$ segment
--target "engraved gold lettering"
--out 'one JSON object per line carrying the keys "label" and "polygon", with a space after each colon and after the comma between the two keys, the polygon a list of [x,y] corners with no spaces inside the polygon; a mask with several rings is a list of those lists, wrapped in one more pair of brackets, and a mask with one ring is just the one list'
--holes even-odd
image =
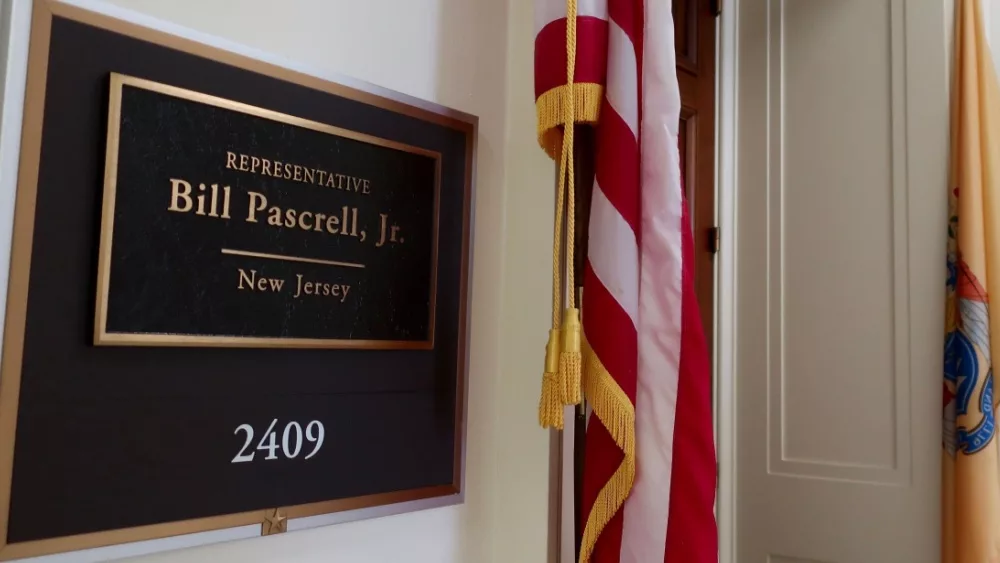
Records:
{"label": "engraved gold lettering", "polygon": [[339,217],[331,215],[327,218],[326,225],[326,230],[331,234],[337,234],[340,232],[339,223]]}
{"label": "engraved gold lettering", "polygon": [[[205,199],[205,194],[200,194],[196,196],[197,204],[197,210],[194,214],[203,216],[206,214],[204,209]],[[203,183],[199,185],[199,191],[203,192],[206,191],[206,187]]]}
{"label": "engraved gold lettering", "polygon": [[262,276],[258,277],[256,270],[251,269],[249,276],[243,268],[238,268],[238,289],[242,290],[247,289],[251,291],[268,292],[281,292],[285,281],[283,278],[270,278]]}
{"label": "engraved gold lettering", "polygon": [[282,226],[281,211],[280,207],[274,206],[276,207],[271,207],[268,211],[268,224],[272,226],[278,227]]}
{"label": "engraved gold lettering", "polygon": [[305,219],[310,218],[314,215],[308,211],[304,211],[299,214],[298,221],[298,228],[305,230],[311,230],[314,226],[311,224],[306,225]]}
{"label": "engraved gold lettering", "polygon": [[378,242],[374,245],[377,247],[381,247],[385,244],[386,238],[386,231],[388,215],[384,213],[380,213],[380,233]]}
{"label": "engraved gold lettering", "polygon": [[321,233],[323,227],[322,225],[324,220],[326,219],[327,215],[323,213],[315,213],[315,217],[314,230]]}
{"label": "engraved gold lettering", "polygon": [[[171,185],[171,203],[167,210],[177,212],[189,212],[192,208],[193,202],[190,196],[192,189],[191,184],[183,180],[177,179],[170,179]],[[179,203],[183,199],[183,208]]]}
{"label": "engraved gold lettering", "polygon": [[320,281],[306,281],[303,274],[296,274],[296,288],[292,298],[299,298],[304,295],[315,296],[328,296],[336,298],[342,303],[346,300],[351,289],[351,285],[324,282]]}
{"label": "engraved gold lettering", "polygon": [[251,275],[247,276],[245,271],[241,268],[238,269],[239,275],[238,289],[246,289],[244,286],[244,280],[252,291],[254,286],[254,281],[256,278],[256,270],[251,270]]}
{"label": "engraved gold lettering", "polygon": [[223,189],[223,210],[221,218],[228,219],[230,218],[229,210],[230,212],[230,186],[225,186]]}
{"label": "engraved gold lettering", "polygon": [[285,179],[358,193],[371,194],[371,183],[369,179],[338,173],[331,172],[323,169],[251,155],[226,150],[226,168],[272,177]]}
{"label": "engraved gold lettering", "polygon": [[249,198],[249,204],[248,215],[246,221],[248,222],[257,223],[256,212],[263,210],[267,205],[267,199],[263,194],[256,192],[250,191],[248,192]]}
{"label": "engraved gold lettering", "polygon": [[207,216],[214,217],[218,217],[217,207],[218,203],[218,184],[211,184],[211,197],[210,210]]}
{"label": "engraved gold lettering", "polygon": [[284,225],[287,227],[292,227],[296,226],[296,210],[291,208],[285,210],[285,218]]}
{"label": "engraved gold lettering", "polygon": [[343,206],[342,209],[342,220],[341,220],[343,227],[340,234],[346,235],[350,235],[350,227],[348,215],[348,206]]}
{"label": "engraved gold lettering", "polygon": [[356,237],[358,236],[358,229],[357,231],[358,223],[358,210],[355,206],[352,210],[352,216],[353,220],[352,229],[352,235]]}
{"label": "engraved gold lettering", "polygon": [[375,246],[380,247],[384,246],[386,242],[403,243],[403,238],[398,236],[401,227],[394,224],[389,224],[389,219],[388,215],[384,213],[380,213],[379,239]]}

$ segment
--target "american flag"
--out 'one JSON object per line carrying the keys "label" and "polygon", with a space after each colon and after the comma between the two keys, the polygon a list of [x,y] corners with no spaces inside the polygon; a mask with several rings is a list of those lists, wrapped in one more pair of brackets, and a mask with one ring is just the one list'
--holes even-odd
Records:
{"label": "american flag", "polygon": [[[716,468],[711,409],[711,370],[694,288],[692,233],[682,186],[678,138],[681,103],[675,67],[673,22],[669,0],[536,0],[535,89],[540,145],[560,164],[559,207],[566,201],[566,211],[557,215],[554,255],[554,312],[540,412],[542,426],[561,427],[561,405],[575,403],[573,370],[555,366],[554,352],[572,353],[574,305],[569,291],[569,314],[562,316],[561,274],[572,276],[573,176],[573,123],[596,126],[595,170],[582,298],[582,386],[592,413],[587,425],[582,500],[583,535],[580,561],[602,563],[705,563],[717,561],[717,533],[714,512]],[[562,260],[558,242],[565,222],[567,250]]]}

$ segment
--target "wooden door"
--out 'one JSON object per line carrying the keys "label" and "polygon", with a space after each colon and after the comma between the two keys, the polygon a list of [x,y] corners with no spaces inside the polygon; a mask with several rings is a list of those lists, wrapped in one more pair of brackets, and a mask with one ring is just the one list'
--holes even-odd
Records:
{"label": "wooden door", "polygon": [[695,259],[695,283],[707,344],[712,358],[714,329],[715,257],[717,246],[715,191],[715,86],[716,58],[716,16],[720,0],[672,0],[675,31],[676,66],[681,95],[682,107],[679,137],[682,173],[693,224]]}

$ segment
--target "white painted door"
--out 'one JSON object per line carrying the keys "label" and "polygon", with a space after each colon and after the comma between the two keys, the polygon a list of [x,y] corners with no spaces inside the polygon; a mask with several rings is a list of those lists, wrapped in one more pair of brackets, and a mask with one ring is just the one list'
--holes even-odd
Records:
{"label": "white painted door", "polygon": [[739,0],[737,51],[735,387],[737,444],[736,563],[929,563],[939,561],[939,492],[948,117],[948,39],[952,7],[942,0]]}

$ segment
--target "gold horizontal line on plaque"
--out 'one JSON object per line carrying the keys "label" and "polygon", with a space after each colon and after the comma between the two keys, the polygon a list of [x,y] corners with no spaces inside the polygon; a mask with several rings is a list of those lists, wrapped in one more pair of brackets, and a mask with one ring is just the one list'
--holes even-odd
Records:
{"label": "gold horizontal line on plaque", "polygon": [[364,264],[342,261],[338,261],[314,258],[293,256],[287,255],[247,251],[227,248],[221,248],[221,254],[276,260],[325,265],[364,269],[366,267]]}
{"label": "gold horizontal line on plaque", "polygon": [[94,340],[101,345],[138,346],[189,347],[273,348],[304,349],[358,349],[381,350],[430,350],[434,348],[433,342],[429,340],[326,339],[322,338],[300,338],[237,336],[212,336],[164,333],[123,333],[105,331],[98,334]]}
{"label": "gold horizontal line on plaque", "polygon": [[163,94],[173,97],[250,115],[281,123],[396,150],[425,156],[438,160],[442,157],[440,152],[427,149],[311,120],[248,104],[154,81],[118,73],[111,73],[112,83],[121,95],[121,87],[128,86]]}

